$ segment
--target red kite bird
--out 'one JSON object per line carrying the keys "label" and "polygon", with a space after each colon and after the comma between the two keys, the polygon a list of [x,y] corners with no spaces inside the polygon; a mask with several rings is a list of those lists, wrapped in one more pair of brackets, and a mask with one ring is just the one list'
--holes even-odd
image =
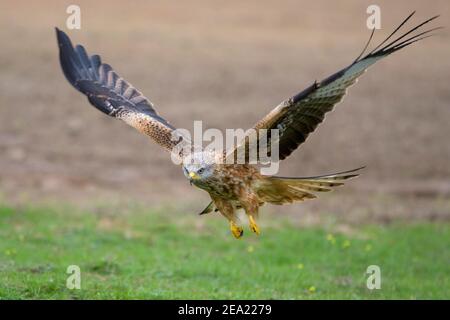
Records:
{"label": "red kite bird", "polygon": [[[223,158],[223,154],[213,154],[204,150],[190,153],[182,152],[177,154],[181,161],[185,176],[196,186],[207,191],[213,200],[200,214],[218,211],[229,220],[231,232],[237,239],[242,236],[243,230],[235,213],[237,209],[243,208],[248,216],[251,230],[259,235],[260,230],[256,222],[259,207],[266,202],[279,205],[316,198],[315,192],[329,191],[334,187],[342,185],[345,180],[356,176],[361,168],[332,174],[310,177],[290,178],[262,175],[259,169],[245,158],[246,162],[230,164],[217,160]],[[278,129],[279,133],[278,145],[279,151],[279,159],[283,160],[293,152],[324,119],[326,113],[342,100],[347,90],[371,65],[391,54],[415,42],[430,36],[436,28],[419,32],[420,28],[437,17],[433,17],[421,23],[397,37],[398,32],[414,14],[413,12],[383,41],[369,53],[364,55],[374,33],[372,32],[369,40],[360,56],[350,65],[325,79],[315,83],[298,94],[284,101],[258,122],[253,128],[258,134],[263,129]],[[167,150],[172,152],[181,140],[188,142],[183,136],[177,141],[173,139],[174,127],[157,113],[153,105],[145,96],[117,74],[108,64],[103,63],[98,55],[89,56],[82,45],[73,46],[69,38],[64,32],[56,29],[61,67],[67,80],[79,91],[86,95],[90,103],[105,114],[122,120],[148,136]],[[244,139],[240,146],[247,152],[249,139]],[[239,147],[234,150],[230,150],[225,154],[234,156]]]}

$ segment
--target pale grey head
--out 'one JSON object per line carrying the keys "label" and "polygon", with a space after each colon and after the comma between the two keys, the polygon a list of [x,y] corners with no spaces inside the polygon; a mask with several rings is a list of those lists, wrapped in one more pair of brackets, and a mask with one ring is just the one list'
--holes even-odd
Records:
{"label": "pale grey head", "polygon": [[190,154],[183,159],[183,172],[186,177],[193,183],[203,181],[211,177],[214,173],[216,163],[215,161],[215,157],[213,153],[204,151],[205,152],[195,152]]}

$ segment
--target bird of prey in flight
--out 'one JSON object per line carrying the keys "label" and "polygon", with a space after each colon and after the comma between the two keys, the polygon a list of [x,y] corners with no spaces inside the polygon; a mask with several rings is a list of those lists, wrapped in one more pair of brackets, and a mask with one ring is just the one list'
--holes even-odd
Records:
{"label": "bird of prey in flight", "polygon": [[[248,157],[241,163],[217,161],[225,156],[233,158],[239,148],[244,147],[244,154],[249,149],[247,136],[234,150],[213,154],[209,151],[201,150],[190,152],[183,151],[178,153],[184,174],[194,185],[208,192],[212,201],[200,214],[218,211],[229,221],[231,233],[238,239],[243,235],[243,229],[236,214],[236,210],[243,208],[248,217],[250,229],[258,235],[260,230],[256,222],[259,207],[266,203],[279,205],[316,198],[315,193],[329,191],[334,187],[342,185],[346,180],[357,176],[361,168],[337,173],[310,177],[291,178],[263,175],[255,164],[248,162]],[[350,65],[321,81],[316,81],[309,87],[281,103],[254,125],[253,129],[258,133],[265,129],[278,129],[278,158],[282,160],[289,156],[316,128],[324,119],[326,113],[342,100],[348,89],[371,65],[393,53],[413,43],[430,36],[434,28],[422,31],[419,29],[437,17],[430,18],[399,35],[399,31],[413,15],[414,11],[383,41],[370,52],[365,53],[371,41],[374,31],[361,54]],[[157,113],[153,105],[144,95],[116,73],[109,64],[103,63],[98,55],[89,56],[82,45],[73,46],[68,36],[62,31],[56,28],[60,62],[65,77],[76,89],[86,95],[90,103],[105,114],[120,119],[148,136],[168,151],[173,152],[180,141],[187,138],[180,136],[178,141],[173,138],[175,127]]]}

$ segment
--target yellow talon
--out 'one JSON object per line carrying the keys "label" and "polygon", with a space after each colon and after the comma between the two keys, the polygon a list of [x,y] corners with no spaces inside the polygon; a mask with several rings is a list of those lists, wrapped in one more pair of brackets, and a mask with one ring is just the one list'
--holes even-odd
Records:
{"label": "yellow talon", "polygon": [[236,224],[237,223],[231,222],[230,224],[230,228],[233,235],[236,239],[239,239],[243,234],[243,228]]}
{"label": "yellow talon", "polygon": [[251,231],[257,234],[258,235],[260,234],[260,230],[258,225],[256,223],[255,218],[254,220],[253,216],[249,216],[249,222]]}

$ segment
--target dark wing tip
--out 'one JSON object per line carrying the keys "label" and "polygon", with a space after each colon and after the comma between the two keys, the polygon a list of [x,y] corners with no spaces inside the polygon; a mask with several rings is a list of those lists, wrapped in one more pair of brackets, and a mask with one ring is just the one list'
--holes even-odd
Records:
{"label": "dark wing tip", "polygon": [[[114,111],[119,110],[119,107],[125,107],[136,112],[145,113],[152,116],[156,120],[167,126],[170,126],[164,119],[157,115],[150,102],[137,90],[116,74],[110,65],[102,63],[101,59],[99,55],[89,55],[85,48],[81,45],[74,46],[66,33],[55,27],[56,34],[59,50],[59,55],[60,65],[66,78],[73,87],[87,96],[90,103],[95,107],[104,113],[111,116],[115,116]],[[119,80],[121,81],[121,85],[117,86]],[[129,89],[129,95],[125,89]]]}
{"label": "dark wing tip", "polygon": [[79,63],[78,58],[75,52],[71,41],[67,34],[56,27],[55,28],[56,34],[59,51],[59,55],[60,65],[66,78],[72,86],[79,90],[78,81],[81,77],[79,69]]}
{"label": "dark wing tip", "polygon": [[[438,27],[429,29],[419,33],[415,33],[415,31],[419,30],[421,27],[438,18],[441,15],[436,15],[429,18],[410,29],[396,38],[392,41],[385,45],[386,42],[403,27],[410,18],[414,15],[416,11],[413,11],[407,18],[403,20],[401,24],[383,41],[361,60],[371,57],[376,56],[385,56],[397,51],[418,41],[426,38],[435,34],[429,34],[436,30],[442,29],[442,27]],[[413,34],[413,35],[407,38],[409,34]],[[427,36],[423,36],[427,34]]]}
{"label": "dark wing tip", "polygon": [[60,47],[64,44],[68,44],[72,45],[71,41],[67,34],[61,30],[57,27],[55,27],[55,30],[58,44]]}
{"label": "dark wing tip", "polygon": [[[94,80],[96,77],[95,71],[92,66],[92,62],[83,46],[79,45],[74,47],[68,35],[56,27],[55,29],[59,51],[59,58],[61,67],[66,78],[76,89],[84,93],[80,84],[81,81],[86,80]],[[100,59],[94,59],[94,62],[100,62]]]}

